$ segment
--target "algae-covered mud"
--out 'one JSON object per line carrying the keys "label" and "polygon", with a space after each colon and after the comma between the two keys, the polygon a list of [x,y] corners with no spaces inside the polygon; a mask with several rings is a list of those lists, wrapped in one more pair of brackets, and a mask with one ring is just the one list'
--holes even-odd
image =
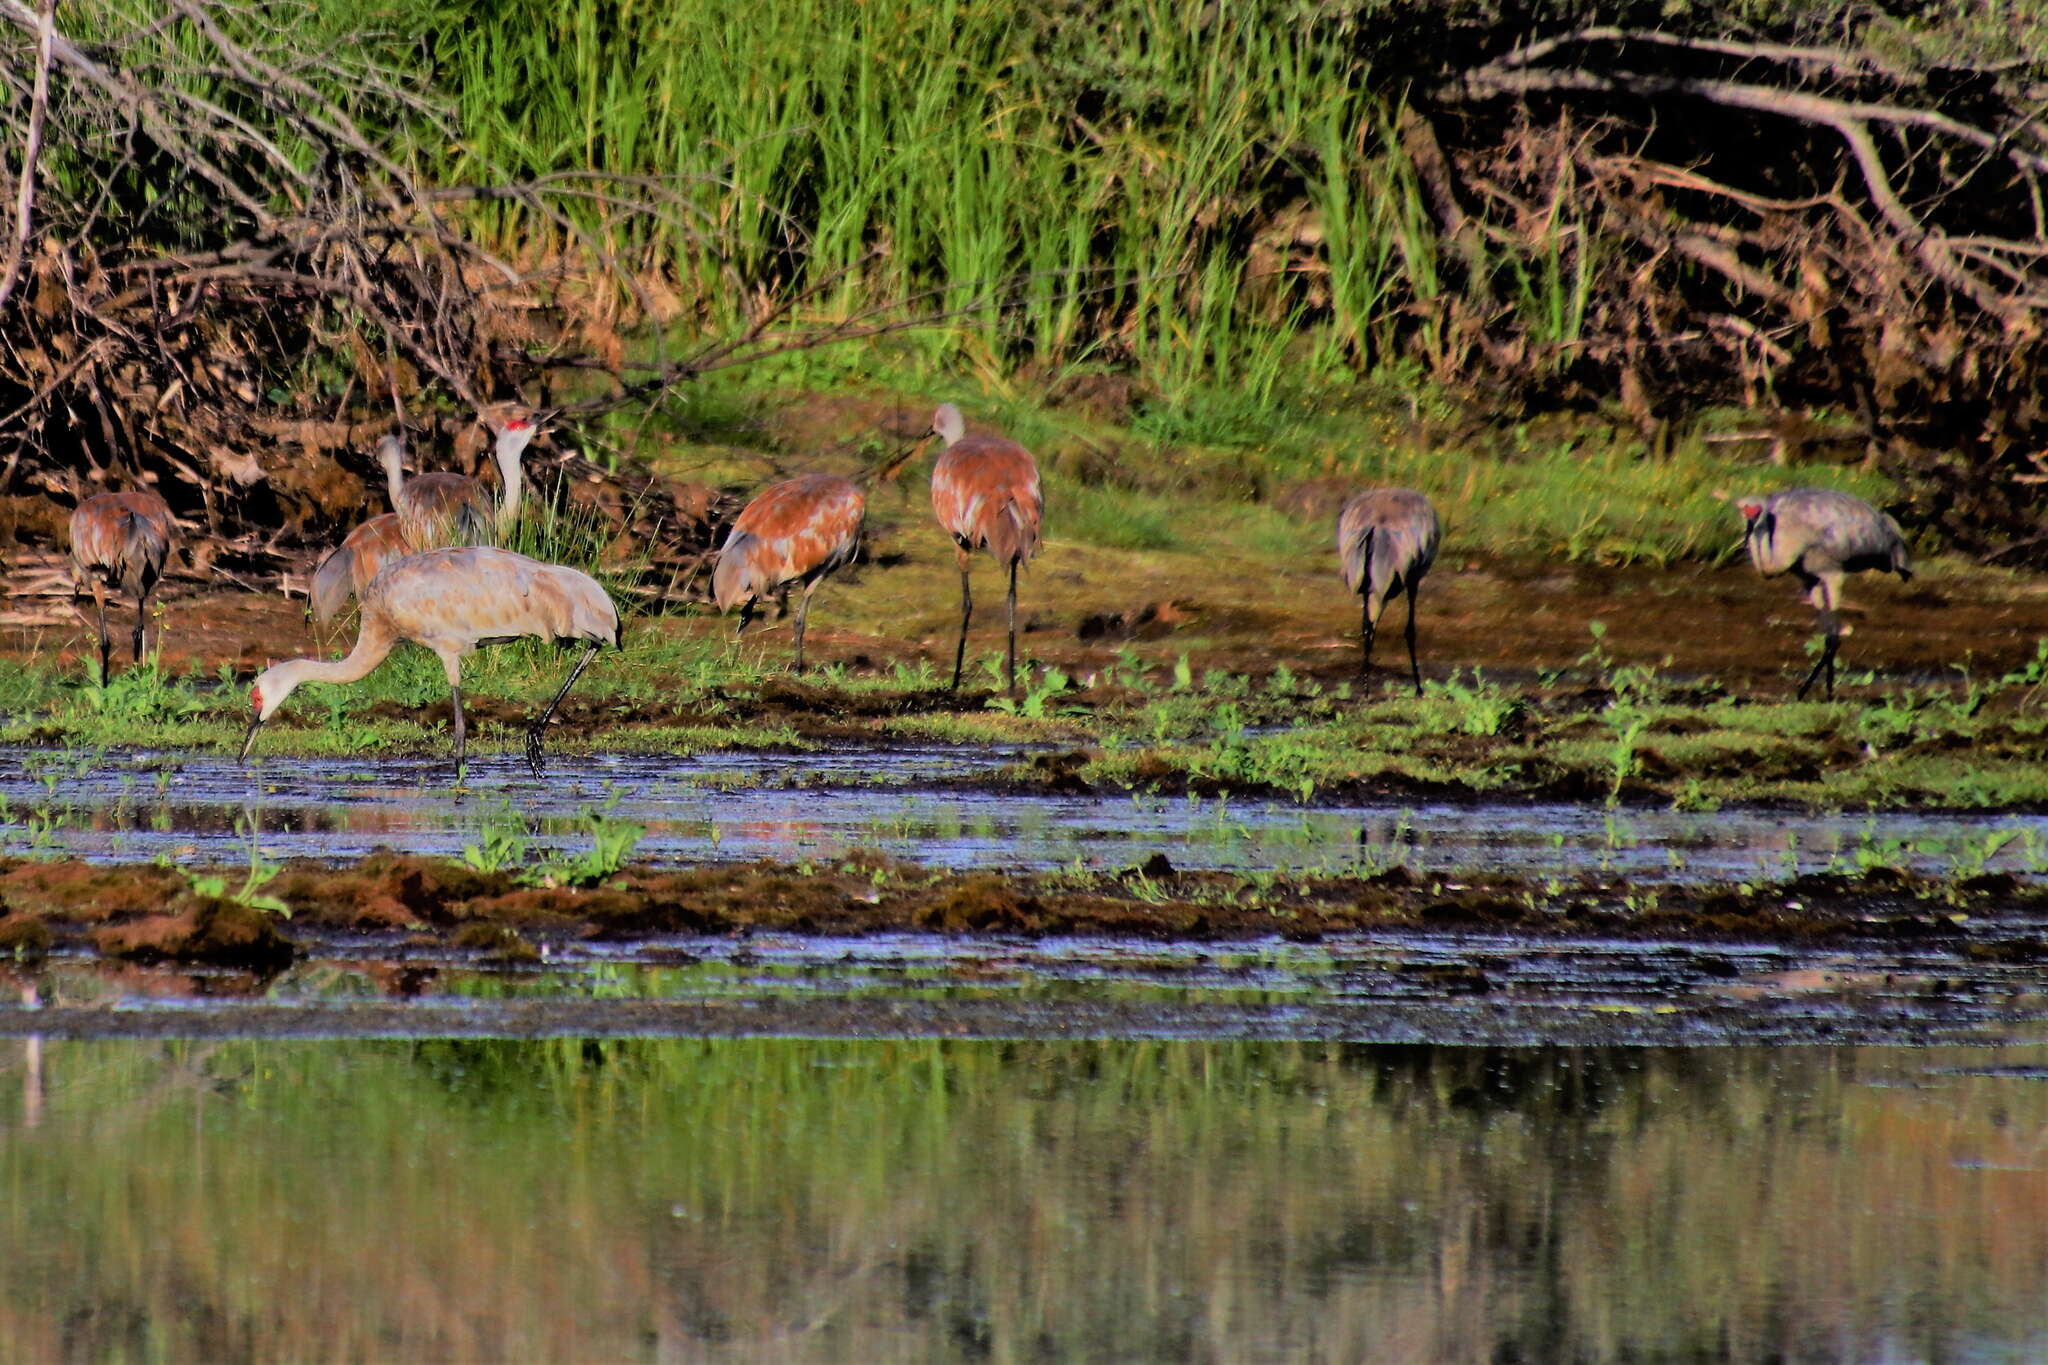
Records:
{"label": "algae-covered mud", "polygon": [[[930,744],[578,758],[538,790],[515,758],[478,763],[459,787],[436,760],[274,759],[251,768],[210,755],[12,752],[0,772],[0,799],[17,822],[0,851],[0,945],[28,970],[35,1004],[6,1011],[4,1028],[64,1032],[122,1028],[121,1011],[185,997],[237,1003],[227,1030],[737,1031],[1046,1033],[1074,1026],[1036,990],[1056,981],[1105,992],[1094,1032],[1504,1039],[1845,1036],[1920,1039],[2037,1020],[2048,913],[2048,819],[2027,815],[1649,810],[1586,804],[1417,801],[1307,807],[1282,799],[1047,792],[991,779],[1045,757],[1042,749]],[[1237,976],[1213,969],[1212,949],[1277,975],[1287,1023],[1243,1003]],[[758,1000],[693,1014],[674,1002],[733,992],[732,964],[773,959]],[[520,1003],[478,1013],[473,986],[494,981]],[[318,982],[354,983],[329,999]]]}
{"label": "algae-covered mud", "polygon": [[2039,1135],[2048,1128],[2048,1053],[2041,1048],[1526,1049],[1267,1043],[567,1039],[0,1043],[0,1237],[11,1249],[0,1348],[10,1359],[1112,1360],[2026,1360],[2048,1351],[2048,1200]]}
{"label": "algae-covered mud", "polygon": [[1162,852],[1113,872],[1079,864],[1035,873],[943,870],[856,846],[794,862],[754,861],[665,866],[633,861],[616,817],[594,817],[583,848],[531,850],[501,832],[450,860],[385,853],[347,864],[268,859],[253,840],[244,866],[211,868],[39,858],[0,860],[0,946],[15,956],[19,1003],[0,1004],[0,1031],[41,1035],[676,1034],[707,1036],[1271,1037],[1524,1043],[1999,1040],[2035,1036],[2047,1020],[2048,886],[1979,864],[1930,873],[1888,864],[1732,882],[1585,869],[1570,877],[1396,863],[1289,871],[1180,870]]}

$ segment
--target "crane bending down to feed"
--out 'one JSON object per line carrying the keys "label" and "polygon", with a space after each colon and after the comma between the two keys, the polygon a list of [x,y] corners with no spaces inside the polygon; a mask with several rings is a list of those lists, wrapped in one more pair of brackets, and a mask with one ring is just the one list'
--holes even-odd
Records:
{"label": "crane bending down to feed", "polygon": [[252,716],[241,757],[247,760],[258,730],[302,682],[355,682],[374,670],[401,640],[421,644],[441,658],[451,691],[454,756],[459,775],[464,761],[466,727],[460,692],[460,660],[478,646],[532,636],[553,642],[580,641],[588,644],[558,690],[526,732],[525,756],[537,781],[543,777],[541,749],[544,732],[564,696],[602,645],[622,646],[621,627],[615,607],[605,590],[585,573],[493,547],[447,547],[402,557],[389,565],[362,590],[359,635],[352,653],[340,660],[295,659],[272,666],[257,677],[250,693]]}
{"label": "crane bending down to feed", "polygon": [[1362,647],[1359,674],[1363,680],[1368,674],[1378,621],[1396,592],[1405,592],[1407,603],[1406,637],[1415,694],[1422,693],[1416,650],[1416,600],[1419,584],[1432,565],[1440,543],[1440,522],[1426,496],[1408,489],[1391,488],[1363,491],[1347,501],[1338,518],[1337,549],[1346,585],[1362,597]]}
{"label": "crane bending down to feed", "polygon": [[[323,626],[341,614],[351,596],[359,595],[385,564],[405,554],[435,546],[409,536],[406,523],[398,512],[377,515],[355,527],[320,563],[314,573],[308,598],[315,620]],[[516,524],[523,492],[522,455],[538,429],[532,420],[514,419],[501,426],[494,451],[501,476],[501,497],[497,515],[497,534],[502,540]],[[470,485],[475,494],[459,505],[456,513],[471,534],[464,538],[477,539],[476,499],[486,498],[480,485],[462,475],[425,475],[392,483],[394,506],[427,481],[428,488],[439,487],[442,480],[459,480]],[[387,437],[379,445],[379,460],[385,460],[387,448],[394,458],[386,461],[387,478],[392,478],[399,446],[396,437]],[[431,534],[439,524],[428,514],[413,529]]]}
{"label": "crane bending down to feed", "polygon": [[403,447],[397,435],[388,435],[379,442],[376,454],[386,473],[388,493],[408,543],[420,550],[451,544],[487,543],[495,535],[504,536],[516,522],[523,489],[521,456],[538,429],[531,419],[519,418],[507,422],[499,429],[494,452],[501,476],[501,497],[495,510],[485,486],[466,475],[433,471],[405,479],[401,466]]}
{"label": "crane bending down to feed", "polygon": [[77,579],[89,579],[96,606],[101,681],[108,679],[110,649],[106,615],[106,592],[117,584],[136,597],[137,617],[132,640],[134,662],[142,658],[148,596],[162,575],[175,533],[171,512],[162,498],[154,492],[99,493],[80,502],[69,522],[74,568],[74,597]]}
{"label": "crane bending down to feed", "polygon": [[956,542],[962,594],[962,615],[951,689],[959,686],[972,607],[968,567],[972,552],[985,547],[1009,573],[1006,684],[1011,696],[1016,694],[1016,588],[1018,568],[1032,557],[1040,545],[1043,501],[1038,470],[1031,452],[1015,442],[992,436],[966,436],[963,416],[955,405],[947,403],[936,408],[930,433],[939,436],[946,446],[933,467],[932,496],[936,518]]}
{"label": "crane bending down to feed", "polygon": [[721,613],[742,605],[736,636],[751,622],[758,600],[791,582],[804,585],[795,623],[795,673],[803,673],[805,629],[810,598],[825,577],[856,558],[864,520],[865,496],[850,480],[830,474],[815,474],[775,484],[754,498],[734,521],[713,573],[713,595]]}
{"label": "crane bending down to feed", "polygon": [[1839,619],[1842,582],[1846,574],[1868,570],[1897,573],[1903,582],[1912,579],[1909,553],[1897,521],[1859,498],[1833,490],[1799,487],[1759,498],[1743,497],[1735,500],[1746,519],[1746,544],[1754,566],[1766,577],[1790,571],[1798,579],[1820,616],[1824,637],[1821,655],[1798,688],[1796,695],[1801,700],[1824,673],[1827,698],[1834,699],[1835,663],[1841,636],[1846,632]]}

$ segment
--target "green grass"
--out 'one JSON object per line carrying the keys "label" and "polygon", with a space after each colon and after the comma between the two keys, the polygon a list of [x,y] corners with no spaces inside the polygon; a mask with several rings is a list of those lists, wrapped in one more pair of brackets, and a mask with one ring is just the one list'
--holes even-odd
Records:
{"label": "green grass", "polygon": [[1057,510],[1057,528],[1059,536],[1110,549],[1140,551],[1179,548],[1182,542],[1174,527],[1172,505],[1164,498],[1120,489],[1081,486],[1065,490]]}

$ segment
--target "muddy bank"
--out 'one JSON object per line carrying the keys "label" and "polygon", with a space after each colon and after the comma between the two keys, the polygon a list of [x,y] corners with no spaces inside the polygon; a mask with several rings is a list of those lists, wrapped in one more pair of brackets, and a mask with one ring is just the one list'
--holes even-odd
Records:
{"label": "muddy bank", "polygon": [[[1650,665],[1760,699],[1786,698],[1808,666],[1815,615],[1789,580],[1762,580],[1746,565],[1609,566],[1494,554],[1452,542],[1426,583],[1418,624],[1424,678],[1474,669],[1515,682],[1574,665],[1588,652],[1591,622],[1601,623],[1604,649],[1621,665]],[[1198,549],[1138,555],[1054,539],[1020,584],[1020,649],[1027,658],[1086,681],[1129,666],[1168,670],[1185,654],[1197,676],[1212,668],[1263,679],[1279,668],[1332,686],[1355,676],[1358,605],[1338,581],[1322,518],[1306,518],[1298,562],[1284,570]],[[1870,697],[1891,686],[1953,680],[1959,667],[1985,677],[2025,664],[2048,631],[2048,580],[1937,562],[1911,584],[1854,582],[1844,614],[1852,629],[1841,656],[1846,678],[1874,671],[1871,684],[1844,684],[1847,696]],[[857,673],[926,666],[939,683],[950,670],[959,592],[951,547],[908,505],[870,511],[885,533],[886,552],[828,583],[810,617],[806,649],[813,662]],[[348,642],[347,628],[324,640],[306,620],[303,598],[177,586],[169,591],[161,643],[166,663],[212,674],[224,664],[245,677],[277,660]],[[82,666],[90,650],[86,622],[68,603],[55,600],[0,621],[0,657]],[[673,616],[635,617],[628,628],[629,656],[643,644],[727,638],[732,622],[704,609]],[[769,672],[787,668],[793,617],[753,627],[747,656]],[[1391,690],[1406,674],[1396,619],[1375,653],[1375,683]],[[970,636],[970,662],[1002,648],[1002,612],[983,610]],[[818,709],[802,685],[765,701],[769,710],[800,716]]]}
{"label": "muddy bank", "polygon": [[[567,945],[775,934],[843,938],[902,932],[1034,938],[1076,936],[1158,942],[1317,941],[1330,936],[1401,930],[1467,930],[1539,941],[1589,937],[1662,942],[1943,945],[1961,962],[2030,963],[2048,958],[2048,887],[2001,872],[1951,880],[1880,868],[1858,876],[1810,875],[1771,884],[1681,884],[1588,873],[1568,882],[1499,876],[1433,877],[1397,867],[1368,877],[1285,877],[1177,870],[1162,854],[1118,873],[1033,876],[939,872],[862,849],[825,864],[756,862],[677,869],[627,867],[607,876],[482,870],[456,862],[387,853],[339,869],[299,860],[253,880],[244,869],[196,874],[156,865],[106,866],[73,861],[0,862],[0,949],[20,956],[87,955],[144,963],[199,963],[264,971],[306,957],[429,954],[528,965]],[[1449,991],[1486,989],[1452,965],[1436,984]]]}

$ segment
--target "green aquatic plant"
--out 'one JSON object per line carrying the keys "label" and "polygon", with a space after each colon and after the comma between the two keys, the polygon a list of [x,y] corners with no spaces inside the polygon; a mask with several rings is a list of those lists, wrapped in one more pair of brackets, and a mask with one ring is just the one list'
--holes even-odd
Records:
{"label": "green aquatic plant", "polygon": [[987,704],[990,709],[1030,719],[1044,719],[1047,715],[1047,705],[1051,700],[1067,690],[1071,681],[1067,674],[1057,668],[1047,668],[1041,674],[1037,682],[1028,686],[1022,699],[1014,699],[1007,696],[992,697]]}
{"label": "green aquatic plant", "polygon": [[1436,703],[1423,711],[1439,730],[1478,736],[1498,735],[1509,719],[1521,706],[1520,700],[1506,693],[1501,687],[1486,680],[1480,670],[1474,669],[1466,683],[1456,670],[1444,680],[1431,679],[1424,683],[1424,700]]}
{"label": "green aquatic plant", "polygon": [[199,897],[225,901],[248,908],[290,918],[292,913],[288,904],[277,896],[266,894],[262,890],[284,870],[282,864],[266,856],[260,847],[256,825],[245,819],[237,819],[237,830],[243,834],[246,862],[243,880],[239,886],[231,886],[226,874],[183,872],[192,894]]}
{"label": "green aquatic plant", "polygon": [[1606,802],[1610,807],[1618,803],[1622,786],[1637,769],[1637,744],[1649,723],[1647,718],[1636,712],[1611,709],[1607,712],[1615,734],[1607,755],[1612,775]]}
{"label": "green aquatic plant", "polygon": [[532,870],[524,879],[535,885],[582,887],[597,885],[616,875],[622,870],[646,832],[645,826],[609,816],[592,808],[581,815],[578,820],[591,840],[590,846],[580,852],[552,857]]}
{"label": "green aquatic plant", "polygon": [[153,651],[140,663],[115,674],[110,680],[88,682],[72,691],[77,715],[98,722],[94,732],[119,734],[120,728],[186,719],[209,709],[212,701],[197,694],[191,676],[175,677],[163,666],[160,656]]}
{"label": "green aquatic plant", "polygon": [[2037,639],[2035,656],[2024,664],[2000,677],[1995,686],[2000,689],[2025,688],[2027,693],[2022,702],[2031,702],[2044,684],[2048,684],[2048,638]]}
{"label": "green aquatic plant", "polygon": [[513,870],[524,865],[531,842],[527,822],[506,799],[502,801],[498,809],[487,814],[480,820],[478,841],[465,846],[461,856],[464,863],[477,871],[491,873]]}

